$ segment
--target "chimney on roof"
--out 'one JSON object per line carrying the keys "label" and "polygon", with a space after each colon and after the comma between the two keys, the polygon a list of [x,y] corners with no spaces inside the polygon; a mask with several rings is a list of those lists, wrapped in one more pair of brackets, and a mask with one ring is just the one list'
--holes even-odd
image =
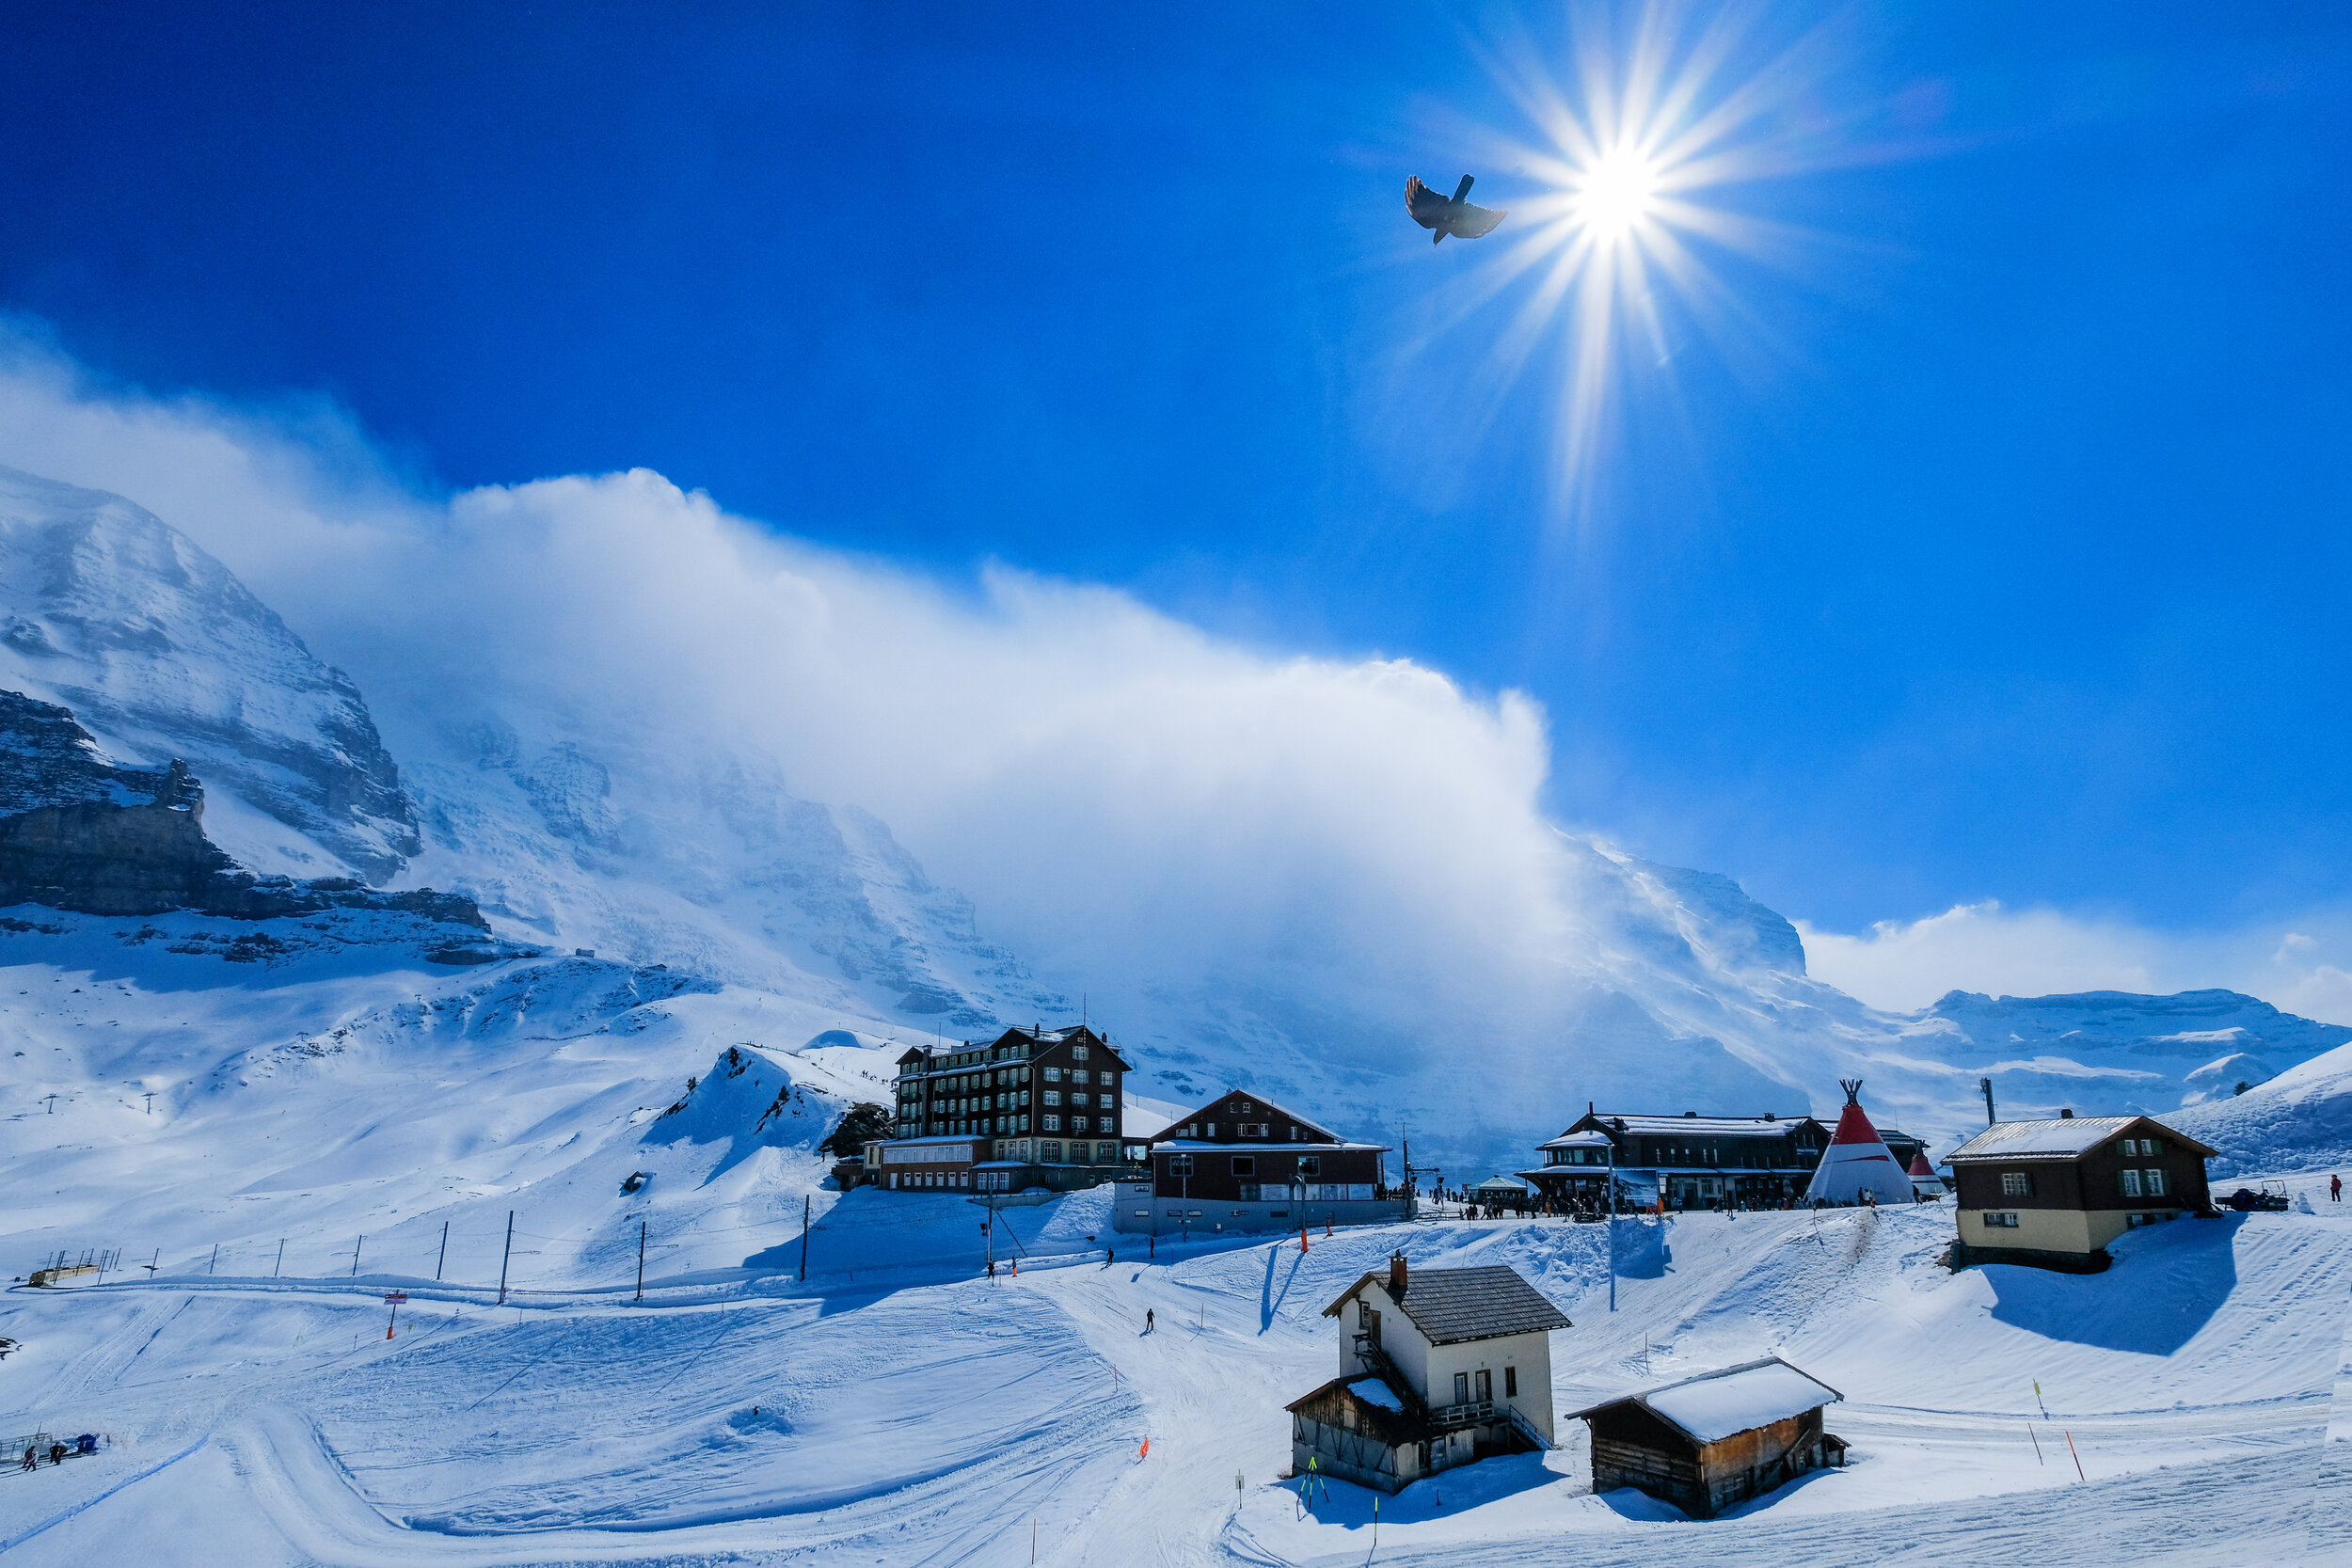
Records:
{"label": "chimney on roof", "polygon": [[1400,1298],[1406,1293],[1407,1287],[1407,1264],[1406,1257],[1401,1249],[1393,1250],[1390,1261],[1389,1290],[1391,1296]]}
{"label": "chimney on roof", "polygon": [[2059,1112],[2060,1119],[2071,1119],[2074,1116],[2072,1107],[2062,1107]]}

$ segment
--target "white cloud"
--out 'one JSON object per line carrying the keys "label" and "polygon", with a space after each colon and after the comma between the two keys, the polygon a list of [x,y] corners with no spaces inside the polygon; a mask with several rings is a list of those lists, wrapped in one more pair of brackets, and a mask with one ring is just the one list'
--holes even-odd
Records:
{"label": "white cloud", "polygon": [[926,577],[774,533],[645,471],[485,488],[439,501],[418,498],[331,410],[244,409],[91,387],[75,368],[18,342],[0,366],[0,462],[131,497],[211,549],[368,694],[396,754],[411,757],[493,705],[513,722],[550,721],[773,760],[796,794],[874,810],[943,881],[978,893],[990,928],[1036,958],[1193,968],[1211,952],[1363,966],[1365,985],[1408,984],[1406,972],[1548,976],[1564,929],[1569,863],[1536,804],[1549,760],[1544,715],[1523,695],[1477,696],[1407,660],[1309,658],[1219,641],[1113,591],[987,567],[966,581]]}
{"label": "white cloud", "polygon": [[1798,921],[1813,974],[1876,1006],[1899,1011],[1923,1007],[1951,989],[2020,996],[2099,990],[2164,992],[2222,987],[2256,995],[2286,1010],[2335,1022],[2352,1022],[2352,923],[2337,915],[2315,916],[2305,930],[2285,930],[2269,924],[2224,932],[2173,933],[2044,908],[2012,911],[1988,900],[1910,922],[1883,921],[1859,936],[1823,930]]}
{"label": "white cloud", "polygon": [[[1544,714],[1519,693],[1481,697],[1412,662],[1300,657],[1215,638],[1114,591],[986,567],[968,579],[926,576],[780,535],[644,471],[422,497],[334,409],[310,404],[246,408],[103,388],[25,339],[0,334],[0,462],[132,497],[210,548],[369,694],[396,753],[412,756],[485,708],[773,761],[799,795],[871,808],[946,881],[979,895],[988,930],[1037,959],[1107,986],[1248,956],[1251,969],[1318,966],[1365,994],[1471,1030],[1575,971],[1610,943],[1537,802],[1549,760]],[[1911,1009],[1953,988],[2008,993],[2229,986],[2312,1016],[2352,1022],[2352,920],[2324,915],[2234,932],[2169,935],[2116,921],[1982,903],[1852,936],[1801,927],[1814,974],[1876,1006]]]}

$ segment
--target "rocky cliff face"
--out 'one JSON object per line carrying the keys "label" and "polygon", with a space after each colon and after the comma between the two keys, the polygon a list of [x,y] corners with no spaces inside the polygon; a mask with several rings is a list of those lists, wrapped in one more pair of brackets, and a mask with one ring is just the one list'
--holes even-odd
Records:
{"label": "rocky cliff face", "polygon": [[395,876],[418,847],[417,826],[395,767],[355,685],[323,662],[221,563],[152,515],[124,499],[0,467],[0,685],[72,708],[112,754],[159,765],[181,756],[214,785],[316,845],[321,871],[350,871],[379,883]]}
{"label": "rocky cliff face", "polygon": [[124,768],[109,757],[67,708],[0,690],[0,905],[30,903],[99,915],[150,915],[179,910],[256,920],[337,909],[394,910],[487,931],[487,924],[469,898],[424,890],[395,894],[376,893],[351,879],[297,879],[254,876],[212,842],[203,831],[203,789],[181,759],[156,770]]}

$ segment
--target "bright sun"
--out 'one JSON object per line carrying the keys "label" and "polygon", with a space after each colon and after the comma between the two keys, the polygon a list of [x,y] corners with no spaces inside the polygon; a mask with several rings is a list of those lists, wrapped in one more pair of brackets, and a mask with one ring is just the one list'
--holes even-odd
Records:
{"label": "bright sun", "polygon": [[1636,149],[1618,148],[1597,157],[1582,168],[1573,185],[1572,206],[1577,220],[1604,240],[1624,240],[1639,223],[1652,214],[1659,186],[1659,171]]}
{"label": "bright sun", "polygon": [[1690,328],[1719,335],[1753,329],[1709,259],[1736,252],[1753,261],[1792,251],[1807,238],[1788,225],[1709,199],[1722,187],[1796,172],[1836,150],[1834,125],[1816,145],[1813,118],[1783,113],[1807,97],[1823,66],[1827,24],[1772,55],[1746,34],[1748,24],[1728,13],[1701,23],[1667,0],[1650,0],[1638,8],[1629,36],[1602,27],[1579,33],[1569,71],[1531,53],[1497,62],[1498,75],[1539,133],[1532,143],[1503,142],[1502,150],[1536,190],[1514,203],[1504,245],[1487,253],[1486,299],[1521,278],[1518,310],[1494,351],[1507,387],[1541,341],[1565,347],[1560,457],[1573,510],[1580,506],[1626,366],[1642,361],[1669,368]]}

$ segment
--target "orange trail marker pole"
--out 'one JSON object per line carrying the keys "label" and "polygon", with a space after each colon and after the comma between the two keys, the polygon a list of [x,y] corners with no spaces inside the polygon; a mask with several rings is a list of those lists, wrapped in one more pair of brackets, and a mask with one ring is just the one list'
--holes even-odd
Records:
{"label": "orange trail marker pole", "polygon": [[2078,1474],[2078,1479],[2087,1482],[2087,1476],[2084,1475],[2078,1452],[2075,1449],[2071,1436],[2071,1431],[2067,1431],[2065,1434],[2070,1450],[2077,1468]]}

